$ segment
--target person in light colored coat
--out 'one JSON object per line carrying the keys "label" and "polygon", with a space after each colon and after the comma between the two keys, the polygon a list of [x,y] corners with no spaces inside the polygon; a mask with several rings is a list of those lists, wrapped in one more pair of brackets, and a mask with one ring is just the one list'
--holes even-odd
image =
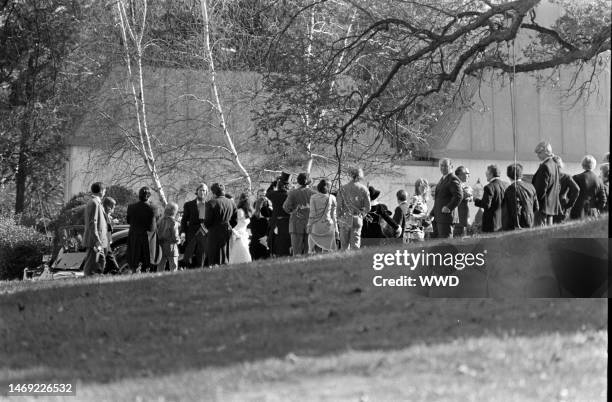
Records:
{"label": "person in light colored coat", "polygon": [[283,206],[284,211],[290,214],[289,225],[289,231],[291,239],[292,255],[301,255],[308,253],[308,239],[307,226],[309,218],[310,202],[311,196],[317,192],[308,187],[312,182],[308,173],[300,173],[297,178],[299,187],[289,191]]}
{"label": "person in light colored coat", "polygon": [[92,198],[87,204],[84,213],[84,223],[85,229],[83,239],[83,245],[87,248],[87,253],[84,264],[84,275],[88,276],[96,274],[103,274],[105,265],[105,257],[109,244],[107,235],[108,231],[108,225],[106,221],[102,200],[106,192],[106,188],[102,182],[96,182],[91,185]]}

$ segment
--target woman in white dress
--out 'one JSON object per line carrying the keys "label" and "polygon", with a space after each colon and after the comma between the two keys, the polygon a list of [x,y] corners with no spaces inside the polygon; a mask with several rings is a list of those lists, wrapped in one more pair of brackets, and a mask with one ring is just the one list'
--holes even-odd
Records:
{"label": "woman in white dress", "polygon": [[246,226],[249,224],[252,211],[247,194],[243,193],[238,200],[237,211],[237,225],[233,228],[230,242],[229,263],[234,264],[248,262],[252,261],[248,246],[249,244],[249,232]]}
{"label": "woman in white dress", "polygon": [[335,197],[329,193],[330,184],[326,179],[322,179],[317,186],[318,193],[312,195],[310,199],[310,212],[307,227],[308,237],[309,253],[315,252],[317,247],[325,251],[329,251],[336,250],[336,239],[338,236],[338,229],[336,215],[336,211],[337,205]]}

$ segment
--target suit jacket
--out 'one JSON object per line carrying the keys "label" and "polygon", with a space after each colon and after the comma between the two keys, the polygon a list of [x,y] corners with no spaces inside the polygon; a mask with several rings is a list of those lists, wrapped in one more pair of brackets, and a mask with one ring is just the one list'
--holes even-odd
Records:
{"label": "suit jacket", "polygon": [[289,227],[289,233],[306,233],[306,227],[308,222],[309,214],[310,197],[317,192],[310,188],[302,187],[289,191],[286,199],[283,204],[284,211],[290,214]]}
{"label": "suit jacket", "polygon": [[506,189],[502,203],[502,212],[503,228],[506,230],[511,230],[523,228],[529,228],[533,227],[534,221],[534,212],[538,210],[538,202],[535,189],[532,184],[519,180],[509,185]]}
{"label": "suit jacket", "polygon": [[560,190],[560,182],[559,178],[560,174],[559,167],[550,156],[540,164],[532,179],[532,183],[536,191],[540,212],[546,215],[559,215],[561,212],[561,206],[559,198]]}
{"label": "suit jacket", "polygon": [[582,219],[589,215],[591,209],[596,208],[599,210],[603,209],[606,203],[606,197],[604,185],[600,178],[593,171],[585,171],[572,177],[580,189],[578,197],[571,211],[571,219]]}
{"label": "suit jacket", "polygon": [[217,231],[219,232],[231,229],[233,227],[237,225],[237,209],[234,202],[224,196],[220,196],[212,199],[206,202],[206,209],[204,221],[204,225],[209,231],[209,237],[213,231],[213,233]]}
{"label": "suit jacket", "polygon": [[156,225],[155,212],[152,206],[147,202],[139,201],[128,206],[127,213],[127,223],[130,225],[129,232],[136,234],[143,234],[147,232],[154,232],[156,229]]}
{"label": "suit jacket", "polygon": [[103,207],[101,201],[100,197],[94,196],[87,204],[84,213],[84,223],[85,229],[83,239],[83,245],[88,248],[91,248],[100,246],[104,248],[108,248],[108,235],[107,237],[108,228]]}
{"label": "suit jacket", "polygon": [[493,178],[484,188],[482,199],[474,199],[474,204],[483,209],[482,224],[482,232],[494,232],[502,229],[502,203],[505,191],[508,185],[507,183],[498,178]]}
{"label": "suit jacket", "polygon": [[194,200],[188,201],[184,204],[183,213],[181,220],[181,227],[180,231],[185,234],[186,243],[189,243],[190,241],[195,235],[203,222],[203,217],[199,217],[199,210],[197,204],[197,199],[192,199]]}
{"label": "suit jacket", "polygon": [[[458,177],[452,173],[450,173],[441,178],[436,187],[434,199],[434,206],[430,214],[432,215],[437,223],[441,223],[452,224],[456,215],[456,209],[463,197],[463,191],[461,187],[461,183]],[[446,206],[452,213],[442,213],[442,207]]]}
{"label": "suit jacket", "polygon": [[569,174],[564,173],[560,173],[560,203],[562,211],[564,215],[571,210],[577,199],[580,193],[580,189],[578,185]]}

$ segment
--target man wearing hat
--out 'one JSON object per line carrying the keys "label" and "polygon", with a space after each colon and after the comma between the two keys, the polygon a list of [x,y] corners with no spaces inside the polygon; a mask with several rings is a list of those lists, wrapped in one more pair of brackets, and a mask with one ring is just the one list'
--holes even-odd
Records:
{"label": "man wearing hat", "polygon": [[208,193],[208,186],[204,183],[200,183],[195,190],[196,199],[186,202],[184,206],[181,222],[181,232],[185,234],[185,242],[186,246],[183,260],[187,261],[189,268],[202,268],[205,264],[205,254],[207,230],[204,225],[206,197]]}
{"label": "man wearing hat", "polygon": [[268,243],[271,255],[276,256],[287,256],[291,255],[290,251],[291,247],[291,240],[289,232],[289,221],[290,215],[283,209],[283,205],[288,196],[289,183],[291,175],[288,173],[282,172],[280,176],[272,183],[266,192],[266,196],[272,203],[272,213],[269,222],[269,228]]}
{"label": "man wearing hat", "polygon": [[308,173],[301,173],[296,177],[299,187],[288,192],[287,198],[283,204],[284,211],[290,214],[289,225],[289,230],[291,241],[292,255],[300,255],[308,253],[308,234],[306,229],[309,217],[309,209],[310,197],[316,192],[308,187],[312,182]]}
{"label": "man wearing hat", "polygon": [[539,210],[535,214],[535,226],[539,226],[552,225],[554,217],[562,212],[559,196],[560,192],[560,168],[553,158],[554,155],[550,143],[543,141],[536,146],[534,151],[540,160],[542,161],[532,179],[532,183],[535,188],[539,206]]}
{"label": "man wearing hat", "polygon": [[459,166],[455,171],[455,175],[459,178],[461,187],[463,192],[463,198],[457,208],[458,216],[458,220],[455,224],[453,231],[453,237],[462,237],[466,235],[467,231],[469,216],[469,207],[468,203],[473,200],[473,190],[467,182],[468,177],[470,174],[469,170],[463,166]]}

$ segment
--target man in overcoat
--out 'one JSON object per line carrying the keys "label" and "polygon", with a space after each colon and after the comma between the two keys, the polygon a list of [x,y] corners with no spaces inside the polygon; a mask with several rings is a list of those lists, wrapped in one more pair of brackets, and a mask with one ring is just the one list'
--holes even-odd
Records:
{"label": "man in overcoat", "polygon": [[538,210],[538,202],[535,189],[532,184],[522,180],[523,166],[518,163],[507,166],[507,176],[513,182],[506,188],[502,205],[502,218],[504,230],[514,230],[534,227],[534,211]]}
{"label": "man in overcoat", "polygon": [[208,186],[204,183],[200,183],[195,190],[196,198],[184,204],[183,213],[181,220],[181,233],[185,233],[185,252],[183,258],[189,268],[204,268],[206,256],[205,255],[207,230],[204,225],[206,197],[208,193]]}
{"label": "man in overcoat", "polygon": [[577,184],[579,185],[580,191],[577,199],[570,213],[572,219],[583,219],[590,216],[594,216],[598,215],[598,211],[603,210],[606,203],[606,195],[604,185],[601,179],[593,171],[596,166],[596,161],[594,157],[590,155],[586,155],[582,161],[582,166],[585,171],[572,177]]}
{"label": "man in overcoat", "polygon": [[88,276],[96,274],[101,274],[104,272],[106,251],[109,246],[107,232],[108,228],[102,204],[102,199],[106,192],[106,188],[102,182],[96,182],[91,185],[92,198],[87,203],[84,213],[84,223],[85,229],[83,237],[83,246],[87,249],[87,253],[84,264],[84,275]]}
{"label": "man in overcoat", "polygon": [[550,143],[543,141],[538,144],[534,151],[540,160],[542,161],[532,179],[532,184],[534,185],[538,199],[539,209],[535,214],[535,226],[539,226],[552,225],[554,216],[561,214],[561,206],[559,197],[560,191],[560,170],[558,165],[553,158],[554,155]]}
{"label": "man in overcoat", "polygon": [[559,197],[561,209],[561,213],[553,218],[553,223],[562,223],[568,219],[572,208],[578,197],[580,189],[576,182],[574,181],[572,176],[564,172],[564,164],[561,158],[556,154],[553,159],[559,167],[559,174],[560,190]]}
{"label": "man in overcoat", "polygon": [[224,185],[219,183],[215,183],[210,187],[214,197],[206,203],[206,209],[205,213],[204,224],[208,232],[206,240],[206,246],[207,264],[212,265],[229,264],[228,247],[233,227],[237,225],[237,211],[235,203],[230,199],[226,198]]}

